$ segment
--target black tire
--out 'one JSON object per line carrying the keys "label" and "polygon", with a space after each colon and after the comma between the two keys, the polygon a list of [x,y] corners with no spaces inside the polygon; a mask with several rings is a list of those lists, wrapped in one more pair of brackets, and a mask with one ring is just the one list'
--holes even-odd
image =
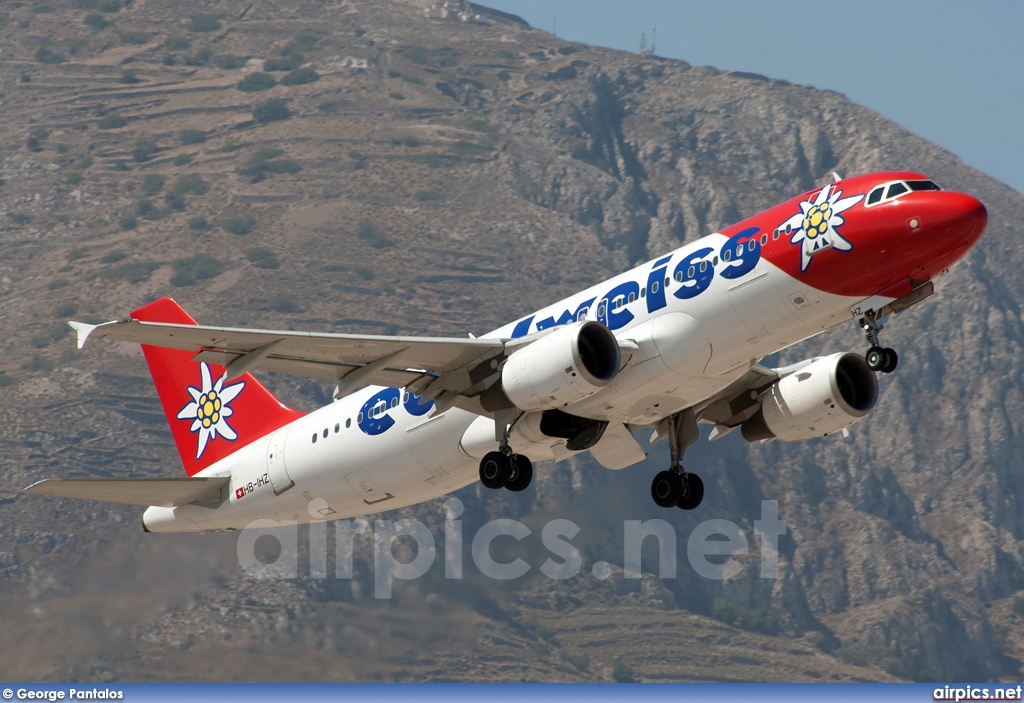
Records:
{"label": "black tire", "polygon": [[493,489],[499,489],[505,487],[508,481],[511,471],[511,464],[509,459],[505,454],[496,451],[487,453],[480,463],[479,470],[479,474],[481,482],[486,488]]}
{"label": "black tire", "polygon": [[687,510],[692,510],[698,507],[701,503],[704,496],[704,486],[702,481],[698,475],[693,473],[687,473],[683,479],[683,490],[682,495],[677,504],[680,509]]}
{"label": "black tire", "polygon": [[533,466],[531,461],[526,456],[516,454],[512,463],[512,469],[505,485],[506,489],[513,492],[517,492],[525,490],[532,483],[533,473]]}
{"label": "black tire", "polygon": [[873,371],[881,371],[885,365],[886,359],[886,351],[880,347],[872,346],[865,355],[865,359],[869,367]]}
{"label": "black tire", "polygon": [[683,486],[682,477],[677,472],[665,470],[658,473],[654,478],[652,482],[651,491],[652,498],[658,506],[667,508],[676,506],[683,491]]}
{"label": "black tire", "polygon": [[881,369],[882,373],[891,373],[897,369],[899,359],[897,352],[891,348],[887,348],[883,350],[885,358],[885,362]]}

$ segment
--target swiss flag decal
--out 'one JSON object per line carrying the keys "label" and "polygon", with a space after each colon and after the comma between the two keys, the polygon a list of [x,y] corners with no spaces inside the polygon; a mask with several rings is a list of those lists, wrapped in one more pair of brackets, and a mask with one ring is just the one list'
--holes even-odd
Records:
{"label": "swiss flag decal", "polygon": [[245,493],[244,487],[239,487],[241,488],[236,489],[235,493],[236,499],[240,499],[244,497]]}

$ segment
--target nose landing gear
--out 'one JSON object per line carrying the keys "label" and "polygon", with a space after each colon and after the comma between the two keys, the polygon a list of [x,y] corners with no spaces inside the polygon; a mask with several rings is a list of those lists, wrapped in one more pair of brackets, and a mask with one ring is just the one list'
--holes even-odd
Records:
{"label": "nose landing gear", "polygon": [[651,490],[652,499],[660,507],[678,507],[684,510],[692,510],[699,506],[702,501],[704,493],[704,484],[697,474],[686,472],[680,463],[686,447],[693,443],[699,436],[695,417],[692,410],[687,410],[666,418],[670,447],[671,463],[669,469],[658,473],[652,481]]}
{"label": "nose landing gear", "polygon": [[859,324],[865,331],[866,338],[870,346],[865,358],[869,367],[873,371],[879,371],[883,373],[892,373],[898,366],[898,355],[894,349],[881,347],[879,333],[884,327],[881,316],[878,316],[875,310],[867,310],[859,320]]}

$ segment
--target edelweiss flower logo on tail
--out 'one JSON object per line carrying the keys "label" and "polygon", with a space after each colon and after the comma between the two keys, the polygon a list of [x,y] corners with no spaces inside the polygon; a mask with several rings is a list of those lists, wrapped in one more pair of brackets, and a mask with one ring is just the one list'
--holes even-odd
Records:
{"label": "edelweiss flower logo on tail", "polygon": [[230,404],[241,392],[245,386],[245,381],[224,387],[224,375],[213,384],[208,364],[201,362],[201,388],[189,386],[187,389],[193,400],[184,406],[177,414],[178,420],[192,420],[189,432],[198,433],[197,461],[202,455],[209,440],[220,436],[229,441],[237,440],[238,435],[230,426],[226,420],[234,414]]}
{"label": "edelweiss flower logo on tail", "polygon": [[842,190],[833,190],[833,185],[826,185],[813,200],[800,203],[801,212],[794,215],[779,225],[779,229],[792,236],[790,242],[794,244],[802,243],[801,272],[806,271],[813,256],[825,250],[834,248],[840,251],[849,251],[853,249],[853,244],[842,236],[837,229],[846,222],[841,213],[858,203],[865,196],[861,195],[842,198]]}

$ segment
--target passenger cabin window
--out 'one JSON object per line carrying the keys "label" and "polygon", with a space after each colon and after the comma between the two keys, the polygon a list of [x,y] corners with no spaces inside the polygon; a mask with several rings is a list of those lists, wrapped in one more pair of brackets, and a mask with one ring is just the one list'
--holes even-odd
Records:
{"label": "passenger cabin window", "polygon": [[921,180],[919,181],[908,181],[907,184],[911,191],[937,191],[942,189],[938,185],[931,181],[927,180]]}
{"label": "passenger cabin window", "polygon": [[350,428],[351,426],[351,418],[347,418],[346,421],[345,425],[346,429]]}
{"label": "passenger cabin window", "polygon": [[887,191],[886,199],[892,199],[904,193],[908,192],[908,187],[901,182],[890,184]]}

